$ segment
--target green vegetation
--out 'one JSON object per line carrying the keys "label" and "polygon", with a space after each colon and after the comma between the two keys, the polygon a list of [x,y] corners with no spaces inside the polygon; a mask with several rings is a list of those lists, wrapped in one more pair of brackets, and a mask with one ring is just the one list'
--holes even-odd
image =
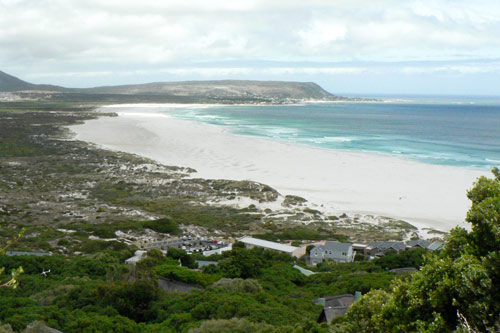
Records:
{"label": "green vegetation", "polygon": [[[442,252],[437,254],[414,250],[368,262],[341,264],[326,262],[311,269],[318,273],[307,277],[292,267],[296,262],[288,256],[257,249],[248,250],[236,244],[233,250],[210,258],[219,264],[198,269],[193,255],[181,250],[170,249],[166,256],[154,249],[133,269],[123,263],[138,248],[129,245],[133,234],[153,233],[179,235],[188,227],[209,233],[236,236],[249,232],[270,240],[346,240],[347,236],[391,238],[402,237],[414,228],[402,221],[393,220],[360,232],[335,224],[342,216],[322,220],[317,211],[297,209],[295,215],[284,221],[259,211],[255,206],[241,209],[205,205],[208,200],[226,200],[240,194],[258,201],[273,199],[277,193],[263,184],[186,178],[192,170],[158,165],[151,161],[134,156],[100,150],[76,141],[66,141],[65,131],[60,127],[94,117],[88,106],[76,107],[70,103],[53,101],[45,103],[0,104],[0,244],[6,244],[24,229],[26,234],[15,243],[15,249],[53,251],[53,256],[0,256],[0,267],[5,268],[0,284],[10,280],[6,273],[14,271],[17,288],[0,288],[0,330],[8,324],[17,332],[38,321],[65,332],[223,332],[254,331],[277,332],[426,332],[466,331],[467,324],[477,331],[496,331],[500,325],[500,303],[497,296],[500,292],[500,171],[494,170],[495,179],[480,178],[468,195],[473,204],[467,218],[473,229],[469,232],[458,227],[452,231]],[[317,297],[359,291],[367,295],[354,304],[346,316],[337,318],[330,326],[315,323],[322,309],[312,301]],[[161,277],[205,287],[190,293],[168,293],[159,288],[157,279]],[[403,278],[387,270],[406,266],[420,267],[419,271]],[[301,198],[288,198],[287,205],[302,204]],[[126,235],[116,241],[118,231]],[[37,105],[46,111],[36,113]]]}
{"label": "green vegetation", "polygon": [[420,249],[411,249],[403,252],[399,254],[386,255],[381,258],[376,259],[375,263],[385,269],[391,269],[407,267],[412,267],[419,268],[424,262],[424,255],[429,252],[425,249]]}
{"label": "green vegetation", "polygon": [[[477,331],[494,331],[498,324],[499,303],[496,297],[499,291],[499,265],[500,237],[497,226],[500,220],[500,179],[480,178],[468,197],[474,202],[467,219],[472,225],[471,233],[459,228],[454,229],[448,239],[445,250],[436,255],[423,250],[412,250],[371,261],[340,264],[325,262],[312,269],[318,273],[307,277],[293,268],[294,260],[289,256],[256,248],[248,250],[236,243],[233,250],[214,257],[219,266],[209,266],[200,271],[191,269],[194,259],[184,251],[171,249],[166,256],[157,250],[149,251],[147,258],[138,263],[133,273],[122,261],[133,254],[133,248],[102,247],[101,243],[114,243],[98,241],[91,253],[84,256],[0,257],[0,266],[8,270],[22,266],[26,272],[18,278],[20,287],[16,290],[0,288],[0,321],[19,331],[34,321],[42,321],[51,327],[67,332],[111,330],[121,332],[234,331],[251,330],[271,332],[365,332],[398,332],[402,331],[439,332],[461,329],[465,321]],[[336,318],[330,326],[315,323],[322,309],[312,301],[317,297],[346,293],[361,291],[365,296],[353,305],[346,316]],[[158,276],[204,287],[189,293],[167,293],[159,288],[156,280]],[[420,270],[408,276],[401,277],[387,271],[387,269],[407,266],[421,266]],[[42,270],[52,270],[47,277],[41,275]]]}
{"label": "green vegetation", "polygon": [[[14,268],[11,271],[10,277],[4,280],[2,275],[5,271],[5,267],[1,266],[0,267],[0,288],[5,287],[13,288],[15,289],[17,287],[18,283],[17,279],[24,271],[22,267]],[[0,249],[0,256],[3,256],[9,247],[10,248],[19,238],[23,237],[24,229],[16,238],[10,241],[4,246]]]}
{"label": "green vegetation", "polygon": [[145,221],[143,224],[144,227],[151,229],[157,232],[170,234],[173,235],[178,235],[180,232],[180,230],[177,223],[167,218],[156,219],[158,220],[149,221]]}
{"label": "green vegetation", "polygon": [[272,241],[283,240],[327,240],[348,241],[346,236],[334,233],[316,226],[296,226],[298,227],[287,228],[281,231],[275,232],[271,232],[263,234],[259,234],[255,236],[255,237]]}
{"label": "green vegetation", "polygon": [[[43,321],[49,326],[66,332],[97,331],[109,330],[121,332],[167,332],[197,330],[207,327],[250,327],[265,328],[272,332],[308,332],[312,330],[327,331],[327,326],[314,324],[322,309],[311,300],[318,297],[341,292],[368,291],[375,288],[388,289],[390,280],[398,278],[392,274],[382,272],[382,268],[372,263],[359,263],[330,265],[330,271],[307,277],[292,267],[294,261],[289,256],[259,249],[248,250],[235,245],[235,249],[218,257],[219,265],[211,268],[213,272],[197,271],[180,265],[174,257],[190,256],[181,250],[170,250],[171,254],[167,257],[157,250],[149,251],[147,258],[138,263],[134,273],[122,262],[133,254],[131,248],[118,251],[103,250],[91,255],[69,257],[60,255],[37,257],[32,256],[0,257],[0,265],[9,269],[20,266],[24,267],[25,273],[19,277],[19,288],[15,291],[10,289],[0,290],[0,322],[11,325],[16,330],[21,330],[33,321]],[[196,290],[190,293],[167,293],[160,289],[156,281],[158,276],[204,287],[204,290]],[[51,272],[45,277],[40,273],[49,268]],[[373,272],[366,272],[369,266]]]}

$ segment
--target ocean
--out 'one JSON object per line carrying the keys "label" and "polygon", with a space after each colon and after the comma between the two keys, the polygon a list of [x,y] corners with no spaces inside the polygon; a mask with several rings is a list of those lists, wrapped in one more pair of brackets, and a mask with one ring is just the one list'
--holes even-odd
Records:
{"label": "ocean", "polygon": [[159,107],[157,111],[176,117],[225,127],[230,132],[242,135],[264,137],[287,142],[293,144],[307,145],[320,148],[360,152],[367,152],[391,155],[426,163],[481,169],[490,169],[494,166],[500,166],[500,98],[454,97],[427,96],[423,97],[397,97],[391,96],[389,100],[385,98],[381,101],[373,102],[348,102],[314,103],[301,105],[257,106],[221,106],[182,108],[163,108]]}

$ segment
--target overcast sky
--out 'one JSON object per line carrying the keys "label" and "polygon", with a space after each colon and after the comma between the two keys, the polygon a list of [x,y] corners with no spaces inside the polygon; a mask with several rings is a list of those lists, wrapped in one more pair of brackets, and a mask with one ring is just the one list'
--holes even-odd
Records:
{"label": "overcast sky", "polygon": [[384,94],[473,94],[500,95],[500,1],[431,0],[427,1],[383,0],[228,0],[87,0],[0,0],[0,70],[34,83],[47,83],[76,87],[161,81],[222,79],[249,79],[314,81],[333,93]]}

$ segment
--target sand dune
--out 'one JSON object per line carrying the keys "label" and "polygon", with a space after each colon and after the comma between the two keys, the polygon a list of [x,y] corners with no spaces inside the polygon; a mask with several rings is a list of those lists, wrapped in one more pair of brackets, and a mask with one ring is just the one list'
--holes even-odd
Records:
{"label": "sand dune", "polygon": [[298,195],[322,206],[324,210],[333,213],[342,212],[372,214],[401,218],[418,225],[448,230],[458,224],[462,225],[469,203],[466,197],[466,190],[470,188],[477,177],[489,173],[472,169],[425,164],[383,155],[327,150],[295,145],[268,139],[231,134],[221,127],[173,118],[154,112],[149,108],[143,106],[134,108],[109,108],[105,110],[119,112],[119,117],[110,118],[104,117],[73,127],[77,139],[95,143],[107,148],[139,154],[156,160],[164,164],[191,167],[198,171],[197,177],[232,179],[238,180],[245,179],[261,182],[272,186],[284,194]]}

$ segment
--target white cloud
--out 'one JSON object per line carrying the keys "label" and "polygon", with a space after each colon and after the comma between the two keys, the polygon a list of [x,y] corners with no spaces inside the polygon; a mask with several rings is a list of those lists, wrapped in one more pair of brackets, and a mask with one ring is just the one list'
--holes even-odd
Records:
{"label": "white cloud", "polygon": [[[426,72],[472,74],[495,69],[485,66],[453,67],[452,62],[458,59],[479,59],[500,58],[500,2],[493,1],[436,0],[432,1],[368,0],[290,0],[286,1],[270,0],[140,0],[71,0],[0,0],[0,62],[4,71],[15,70],[15,74],[27,77],[55,77],[56,73],[91,73],[109,76],[106,72],[119,73],[165,73],[179,77],[191,75],[212,76],[277,75],[338,75],[392,72],[408,75]],[[378,65],[359,65],[365,62],[429,61],[430,60],[449,62],[436,68],[423,66],[400,66],[395,70]],[[255,67],[246,65],[254,61],[276,61],[280,66]],[[233,65],[214,68],[211,63],[233,61]],[[313,65],[285,65],[307,61]],[[338,62],[350,63],[346,67]],[[325,62],[335,65],[320,65]]]}

